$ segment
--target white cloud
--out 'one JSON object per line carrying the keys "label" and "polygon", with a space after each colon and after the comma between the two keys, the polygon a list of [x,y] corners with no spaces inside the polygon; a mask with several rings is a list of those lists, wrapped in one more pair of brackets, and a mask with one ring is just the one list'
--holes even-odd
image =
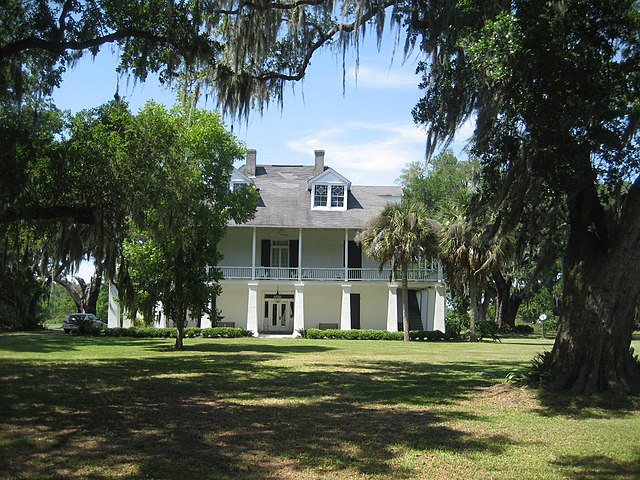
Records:
{"label": "white cloud", "polygon": [[412,87],[416,88],[419,83],[419,76],[410,73],[403,69],[395,69],[391,67],[388,69],[376,68],[366,65],[361,65],[356,72],[355,67],[350,73],[350,79],[359,87],[382,89],[387,88],[401,88]]}
{"label": "white cloud", "polygon": [[357,184],[391,185],[399,176],[402,168],[411,161],[424,159],[425,132],[411,123],[382,123],[348,122],[308,133],[287,142],[287,147],[296,152],[308,154],[319,148],[326,151],[326,163]]}

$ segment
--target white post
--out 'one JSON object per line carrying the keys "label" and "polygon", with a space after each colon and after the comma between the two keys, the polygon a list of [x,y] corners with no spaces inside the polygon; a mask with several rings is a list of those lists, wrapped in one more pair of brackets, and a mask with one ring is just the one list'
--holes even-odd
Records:
{"label": "white post", "polygon": [[435,288],[435,297],[434,320],[433,329],[445,332],[446,306],[446,301],[445,290],[444,285],[441,284]]}
{"label": "white post", "polygon": [[157,316],[158,315],[156,324],[157,328],[166,328],[167,326],[166,317],[163,310],[163,306],[161,302],[158,302],[156,305]]}
{"label": "white post", "polygon": [[210,314],[206,313],[203,313],[201,318],[200,320],[201,328],[212,328],[212,322]]}
{"label": "white post", "polygon": [[351,285],[345,284],[341,285],[342,289],[341,317],[340,320],[340,330],[351,330],[351,310],[350,293]]}
{"label": "white post", "polygon": [[108,327],[111,328],[121,327],[121,320],[120,305],[119,305],[117,289],[114,283],[110,282],[109,287],[108,294],[109,292],[108,301]]}
{"label": "white post", "polygon": [[258,336],[258,311],[257,294],[258,282],[253,282],[248,284],[248,299],[247,322],[247,330],[252,331],[254,336]]}
{"label": "white post", "polygon": [[388,284],[388,300],[387,323],[387,331],[398,331],[398,315],[397,294],[398,284]]}
{"label": "white post", "polygon": [[304,283],[299,283],[294,285],[295,290],[294,301],[294,329],[293,336],[296,337],[300,336],[299,331],[305,329],[304,308]]}
{"label": "white post", "polygon": [[428,304],[428,290],[422,290],[420,292],[420,309],[422,329],[429,330],[427,326],[428,324],[427,316]]}
{"label": "white post", "polygon": [[348,229],[345,229],[344,250],[344,280],[348,282]]}
{"label": "white post", "polygon": [[255,276],[256,271],[256,227],[253,227],[252,232],[252,260],[251,279],[255,281],[256,275]]}
{"label": "white post", "polygon": [[299,229],[298,248],[298,281],[301,282],[302,280],[302,228]]}

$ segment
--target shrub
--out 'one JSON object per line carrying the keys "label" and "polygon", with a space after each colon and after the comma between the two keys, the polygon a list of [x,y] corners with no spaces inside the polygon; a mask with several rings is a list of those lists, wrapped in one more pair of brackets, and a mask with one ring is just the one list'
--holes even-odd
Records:
{"label": "shrub", "polygon": [[197,337],[201,335],[201,329],[198,327],[188,327],[184,329],[184,337],[187,338],[192,338]]}
{"label": "shrub", "polygon": [[557,331],[558,323],[558,321],[554,319],[549,319],[544,322],[544,328],[545,332],[553,332]]}
{"label": "shrub", "polygon": [[249,337],[253,335],[253,332],[243,329],[245,328],[231,327],[215,327],[211,328],[206,328],[201,330],[201,334],[203,338],[234,338]]}
{"label": "shrub", "polygon": [[502,333],[514,333],[514,326],[513,326],[509,324],[504,324],[499,328],[499,332]]}
{"label": "shrub", "polygon": [[529,366],[523,369],[510,372],[506,377],[507,381],[514,383],[517,385],[524,386],[524,385],[536,387],[545,382],[545,381],[548,376],[551,363],[551,352],[545,350],[544,352],[537,354],[531,361]]}
{"label": "shrub", "polygon": [[410,336],[411,340],[422,341],[443,341],[449,339],[449,335],[442,332],[438,330],[433,331],[417,330],[415,331],[410,331]]}
{"label": "shrub", "polygon": [[297,331],[300,336],[300,338],[307,338],[307,329],[303,329],[305,328],[297,330]]}
{"label": "shrub", "polygon": [[307,330],[307,338],[312,339],[334,339],[357,340],[403,340],[403,332],[391,332],[383,330],[347,330],[331,329],[323,330],[311,328]]}
{"label": "shrub", "polygon": [[128,328],[110,328],[105,331],[106,336],[121,337],[148,338],[175,338],[177,335],[177,328],[160,328],[146,327],[144,328],[134,327]]}
{"label": "shrub", "polygon": [[92,336],[99,336],[105,334],[106,328],[103,324],[98,324],[91,319],[80,317],[75,320],[75,326],[70,332],[77,335]]}
{"label": "shrub", "polygon": [[445,322],[445,330],[448,334],[451,339],[455,340],[459,340],[463,339],[463,332],[468,331],[470,324],[470,320],[468,314],[462,314],[454,310],[450,310],[452,311],[447,312],[447,316]]}
{"label": "shrub", "polygon": [[516,324],[513,330],[513,333],[520,334],[532,334],[534,333],[534,329],[532,326],[524,324]]}
{"label": "shrub", "polygon": [[494,340],[499,340],[498,333],[498,328],[497,324],[493,321],[484,320],[477,323],[476,328],[476,335],[479,341],[480,340],[491,337]]}
{"label": "shrub", "polygon": [[[314,339],[332,339],[355,340],[403,340],[403,332],[391,332],[384,330],[358,330],[360,329],[349,330],[329,329],[323,330],[312,328],[305,330],[305,338]],[[448,335],[440,331],[410,331],[410,340],[435,341],[440,341],[449,339]]]}

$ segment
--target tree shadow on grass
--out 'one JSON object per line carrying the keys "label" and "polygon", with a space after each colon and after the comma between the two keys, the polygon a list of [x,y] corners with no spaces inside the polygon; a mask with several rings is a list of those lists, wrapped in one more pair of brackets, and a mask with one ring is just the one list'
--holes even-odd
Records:
{"label": "tree shadow on grass", "polygon": [[634,414],[640,410],[640,397],[616,395],[614,394],[604,394],[588,396],[573,396],[547,391],[543,389],[539,389],[537,393],[538,400],[544,408],[538,411],[539,415],[549,417],[557,416],[578,419],[597,419],[622,418]]}
{"label": "tree shadow on grass", "polygon": [[53,365],[23,361],[4,362],[0,367],[1,403],[4,414],[0,422],[4,446],[0,467],[9,477],[48,478],[186,478],[250,478],[378,476],[398,478],[416,477],[416,468],[398,461],[399,452],[413,451],[424,458],[433,449],[462,453],[469,452],[501,453],[510,440],[502,435],[478,436],[450,426],[453,422],[476,417],[453,406],[437,412],[428,406],[446,402],[453,404],[478,383],[472,374],[477,365],[460,365],[449,369],[424,363],[362,363],[358,367],[330,365],[308,371],[267,364],[281,351],[246,352],[246,348],[234,355],[206,355],[189,358],[103,360],[85,365],[75,362]]}
{"label": "tree shadow on grass", "polygon": [[595,455],[591,456],[560,456],[554,463],[564,471],[566,477],[576,480],[608,480],[616,478],[625,479],[636,479],[640,478],[640,448],[637,448],[636,458],[628,460],[621,460],[608,457]]}

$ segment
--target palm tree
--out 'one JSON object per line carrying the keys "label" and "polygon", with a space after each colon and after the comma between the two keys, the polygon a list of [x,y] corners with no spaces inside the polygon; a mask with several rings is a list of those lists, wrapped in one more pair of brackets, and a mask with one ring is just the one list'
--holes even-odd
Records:
{"label": "palm tree", "polygon": [[439,223],[427,217],[427,212],[423,204],[403,199],[400,203],[388,204],[371,220],[365,230],[358,234],[356,241],[361,244],[365,253],[379,263],[379,269],[380,273],[389,262],[393,273],[399,267],[402,273],[402,313],[404,341],[409,341],[408,302],[408,272],[410,264],[422,258],[429,259],[437,256],[439,247],[438,234],[441,227]]}
{"label": "palm tree", "polygon": [[447,214],[448,220],[443,227],[441,236],[440,247],[447,282],[460,288],[469,296],[470,306],[470,341],[477,342],[476,331],[476,323],[481,319],[480,306],[482,293],[487,284],[489,276],[498,264],[500,250],[498,244],[490,245],[484,241],[481,230],[477,228],[466,218],[462,209],[454,206]]}

